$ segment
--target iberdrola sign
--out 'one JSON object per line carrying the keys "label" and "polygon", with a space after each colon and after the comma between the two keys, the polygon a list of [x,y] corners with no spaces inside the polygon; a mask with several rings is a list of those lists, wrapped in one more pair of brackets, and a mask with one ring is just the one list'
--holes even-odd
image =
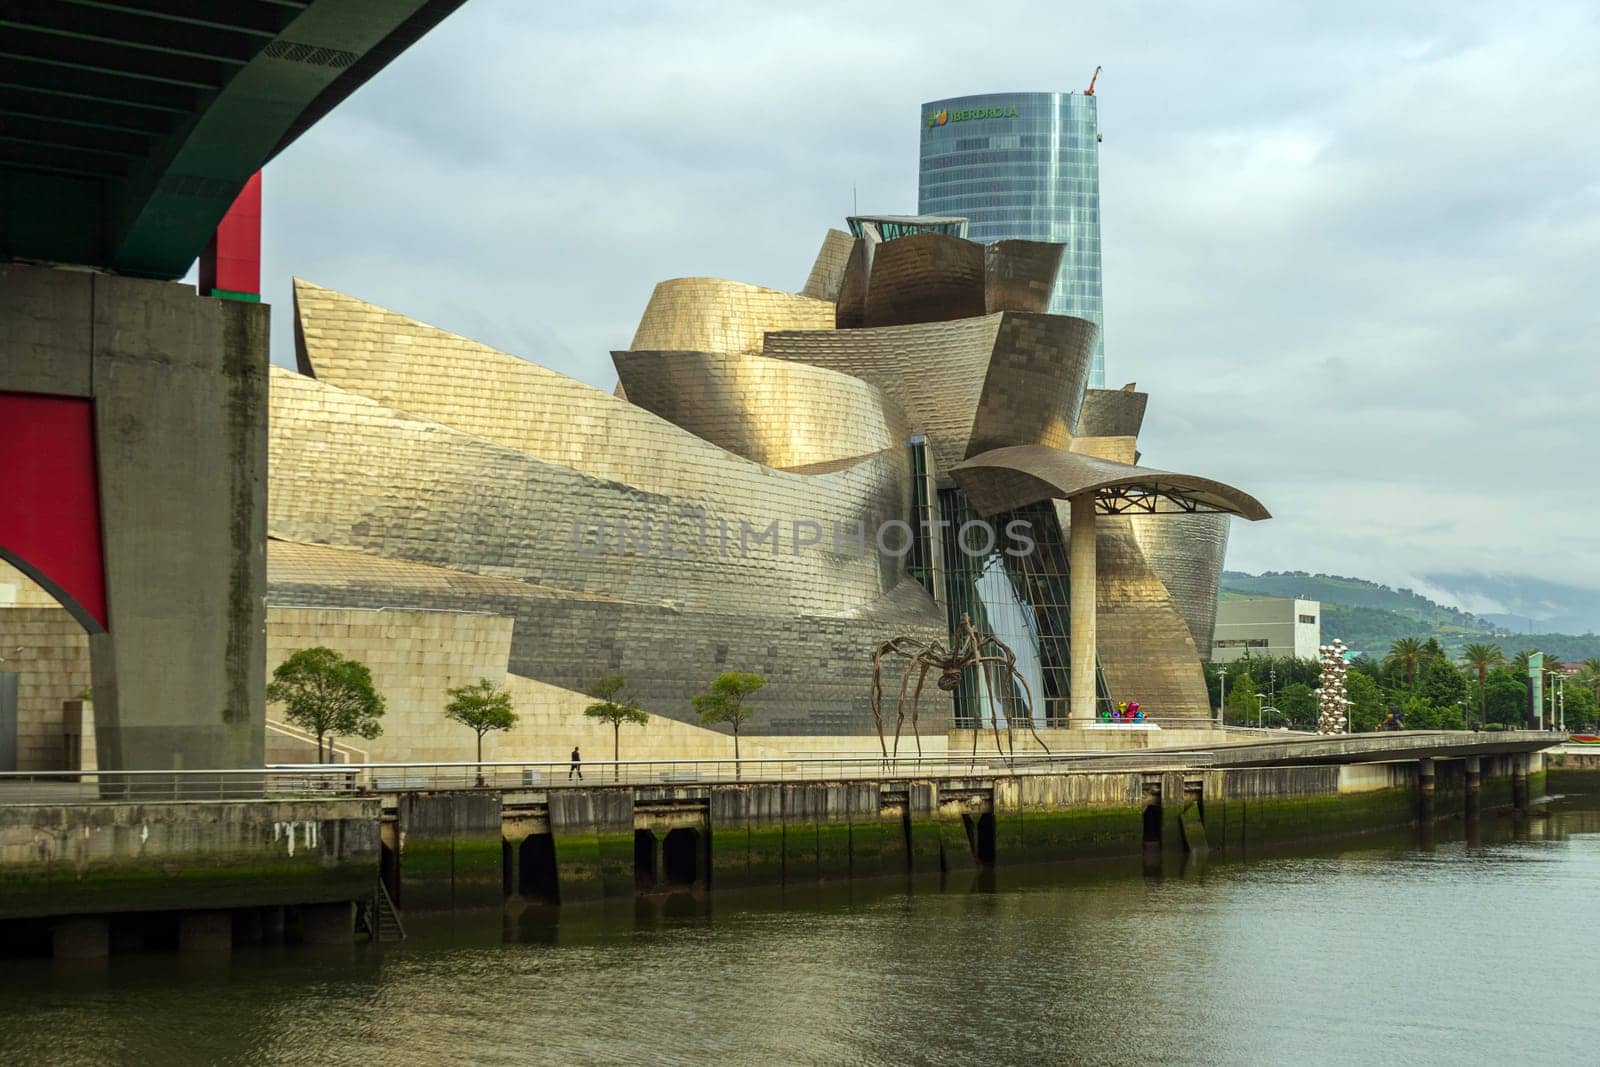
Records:
{"label": "iberdrola sign", "polygon": [[952,111],[945,109],[929,114],[926,121],[929,127],[943,126],[950,122],[960,122],[972,120],[1014,118],[1018,117],[1018,109],[1014,106],[1008,107],[991,107]]}

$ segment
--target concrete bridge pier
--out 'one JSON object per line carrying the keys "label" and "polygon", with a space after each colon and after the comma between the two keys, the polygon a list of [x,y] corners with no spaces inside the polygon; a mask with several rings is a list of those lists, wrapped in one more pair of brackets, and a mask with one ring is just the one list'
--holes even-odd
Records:
{"label": "concrete bridge pier", "polygon": [[1530,760],[1526,753],[1514,753],[1511,757],[1511,768],[1513,808],[1520,813],[1527,813],[1530,809],[1530,801],[1528,777]]}
{"label": "concrete bridge pier", "polygon": [[1424,826],[1430,825],[1435,819],[1434,801],[1436,782],[1436,771],[1434,758],[1423,758],[1418,760],[1418,820]]}
{"label": "concrete bridge pier", "polygon": [[268,306],[199,296],[191,285],[8,262],[0,265],[0,499],[0,556],[44,586],[86,630],[90,652],[98,765],[101,770],[260,767],[264,752],[265,588]]}
{"label": "concrete bridge pier", "polygon": [[1482,797],[1482,781],[1481,758],[1473,756],[1464,760],[1464,815],[1468,845],[1474,847],[1481,843],[1480,825]]}

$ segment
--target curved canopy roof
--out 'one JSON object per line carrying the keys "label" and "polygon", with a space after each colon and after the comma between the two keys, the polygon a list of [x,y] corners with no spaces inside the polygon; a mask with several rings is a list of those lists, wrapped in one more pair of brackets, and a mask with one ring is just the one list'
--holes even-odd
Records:
{"label": "curved canopy roof", "polygon": [[1271,514],[1253,497],[1231,486],[1206,478],[1131,465],[1035,444],[998,448],[978,454],[951,468],[949,472],[981,515],[990,515],[1047,499],[1066,499],[1093,492],[1101,514],[1122,514],[1190,512],[1223,512],[1254,520],[1269,518]]}
{"label": "curved canopy roof", "polygon": [[205,245],[244,184],[259,168],[456,8],[463,0],[118,0],[9,0],[0,7],[0,256],[104,267],[126,275],[180,278]]}

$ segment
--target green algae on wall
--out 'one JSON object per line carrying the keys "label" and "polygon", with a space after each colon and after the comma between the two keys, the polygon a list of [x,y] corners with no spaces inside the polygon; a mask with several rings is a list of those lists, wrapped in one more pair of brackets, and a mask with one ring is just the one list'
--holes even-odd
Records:
{"label": "green algae on wall", "polygon": [[712,786],[708,803],[711,843],[710,881],[713,888],[732,889],[781,885],[784,879],[784,831],[781,789],[774,785]]}
{"label": "green algae on wall", "polygon": [[1032,775],[996,781],[996,863],[1001,864],[1050,862],[1118,855],[1137,855],[1141,849],[1145,798],[1140,774],[1090,774]]}
{"label": "green algae on wall", "polygon": [[886,811],[881,785],[876,782],[851,782],[843,786],[849,823],[849,841],[848,852],[851,878],[881,877],[906,873],[909,862],[906,849],[904,808],[898,804]]}
{"label": "green algae on wall", "polygon": [[400,865],[401,907],[409,910],[443,910],[498,906],[503,900],[503,867],[501,795],[495,791],[444,793],[405,793],[399,797]]}
{"label": "green algae on wall", "polygon": [[908,852],[908,867],[913,874],[931,874],[941,871],[941,850],[936,786],[931,782],[912,782],[907,785],[907,806],[904,830]]}
{"label": "green algae on wall", "polygon": [[379,801],[324,801],[154,802],[150,803],[22,806],[0,809],[0,918],[76,913],[242,907],[355,900],[370,893],[377,877]]}
{"label": "green algae on wall", "polygon": [[608,896],[625,896],[634,893],[634,842],[633,793],[626,789],[551,790],[548,799],[549,820],[555,849],[559,898],[563,904],[604,899]]}

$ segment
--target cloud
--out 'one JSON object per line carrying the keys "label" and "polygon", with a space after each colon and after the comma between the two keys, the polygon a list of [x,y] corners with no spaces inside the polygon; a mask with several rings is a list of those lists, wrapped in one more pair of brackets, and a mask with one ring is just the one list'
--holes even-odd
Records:
{"label": "cloud", "polygon": [[1275,511],[1272,522],[1235,525],[1230,567],[1327,570],[1394,582],[1440,569],[1600,582],[1588,532],[1600,518],[1592,415],[1600,398],[1600,302],[1594,299],[1600,236],[1600,134],[1590,117],[1600,86],[1600,17],[1588,4],[1248,5],[899,4],[595,4],[531,7],[520,0],[473,0],[274,162],[267,175],[265,265],[278,361],[290,361],[288,275],[298,274],[610,387],[609,350],[626,346],[655,281],[708,274],[790,289],[801,285],[823,232],[851,210],[913,211],[920,102],[964,92],[1082,87],[1100,63],[1107,362],[1110,385],[1133,379],[1153,394],[1142,445],[1151,464],[1207,472],[1246,487]]}

